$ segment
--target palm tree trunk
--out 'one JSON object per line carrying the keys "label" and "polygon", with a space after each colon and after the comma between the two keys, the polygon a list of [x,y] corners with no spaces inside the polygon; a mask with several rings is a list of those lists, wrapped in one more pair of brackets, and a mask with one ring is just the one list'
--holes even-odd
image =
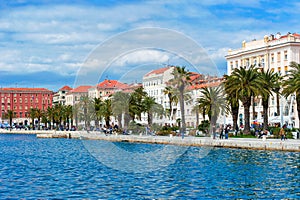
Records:
{"label": "palm tree trunk", "polygon": [[118,122],[118,127],[121,128],[122,128],[122,114],[120,114],[117,116]]}
{"label": "palm tree trunk", "polygon": [[245,122],[244,133],[247,135],[251,134],[250,133],[250,112],[251,98],[243,101],[244,110]]}
{"label": "palm tree trunk", "polygon": [[182,138],[184,138],[184,134],[186,130],[185,116],[184,103],[184,91],[182,88],[180,91],[180,101],[181,117],[181,130]]}
{"label": "palm tree trunk", "polygon": [[255,96],[253,96],[252,99],[252,120],[253,120],[257,119],[255,117]]}
{"label": "palm tree trunk", "polygon": [[281,113],[280,112],[280,96],[278,93],[276,96],[276,103],[277,111],[277,115],[278,117]]}
{"label": "palm tree trunk", "polygon": [[237,124],[238,119],[239,105],[238,101],[234,102],[231,102],[231,110],[232,114],[233,126],[235,128],[236,132],[237,135],[238,127],[238,122]]}
{"label": "palm tree trunk", "polygon": [[296,101],[297,107],[298,117],[298,121],[300,118],[300,92],[296,92]]}
{"label": "palm tree trunk", "polygon": [[262,99],[263,111],[264,118],[264,122],[263,129],[267,129],[268,127],[268,106],[269,98],[265,99]]}

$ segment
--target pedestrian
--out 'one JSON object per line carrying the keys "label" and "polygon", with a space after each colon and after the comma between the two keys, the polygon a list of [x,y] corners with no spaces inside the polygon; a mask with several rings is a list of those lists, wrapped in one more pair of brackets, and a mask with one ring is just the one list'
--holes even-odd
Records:
{"label": "pedestrian", "polygon": [[225,139],[228,139],[228,135],[230,127],[228,124],[225,129]]}
{"label": "pedestrian", "polygon": [[280,130],[279,134],[281,137],[281,141],[284,140],[286,140],[286,136],[285,132],[284,128],[285,130],[286,125],[285,126],[284,124]]}
{"label": "pedestrian", "polygon": [[221,125],[220,130],[220,139],[223,139],[224,135],[224,127],[225,126]]}

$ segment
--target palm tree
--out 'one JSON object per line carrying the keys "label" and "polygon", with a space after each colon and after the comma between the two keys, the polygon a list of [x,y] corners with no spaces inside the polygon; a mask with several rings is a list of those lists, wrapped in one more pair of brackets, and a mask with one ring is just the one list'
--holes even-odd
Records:
{"label": "palm tree", "polygon": [[272,92],[276,92],[278,90],[276,89],[280,87],[279,81],[279,77],[278,73],[273,72],[273,71],[268,69],[267,71],[263,71],[260,73],[261,83],[262,83],[264,88],[265,88],[265,91],[261,93],[262,98],[263,114],[264,117],[263,128],[266,129],[268,128],[268,113],[269,99],[272,94]]}
{"label": "palm tree", "polygon": [[163,115],[163,109],[162,105],[159,104],[155,102],[155,98],[153,97],[146,96],[143,101],[143,107],[146,109],[144,110],[147,114],[147,117],[148,125],[151,126],[153,121],[153,114],[155,114],[155,113],[161,116]]}
{"label": "palm tree", "polygon": [[8,110],[7,113],[7,117],[9,120],[9,124],[11,128],[12,126],[12,120],[14,116],[14,112],[12,110]]}
{"label": "palm tree", "polygon": [[66,120],[68,124],[68,128],[70,131],[70,129],[73,125],[73,107],[70,105],[65,105],[64,108],[64,112]]}
{"label": "palm tree", "polygon": [[49,129],[53,130],[52,129],[51,122],[52,122],[54,126],[54,108],[52,107],[48,107],[47,110],[47,114],[49,125]]}
{"label": "palm tree", "polygon": [[[239,100],[235,94],[235,91],[230,89],[231,80],[229,80],[233,77],[234,78],[231,74],[230,76],[227,75],[224,76],[225,81],[224,83],[225,91],[227,95],[226,96],[227,101],[229,105],[231,114],[232,116],[233,123],[233,127],[235,128],[237,134],[238,129],[238,125],[237,123],[238,119],[239,105]],[[234,93],[229,93],[232,92]]]}
{"label": "palm tree", "polygon": [[226,110],[226,100],[225,102],[223,87],[219,86],[217,87],[205,87],[201,89],[201,92],[200,97],[198,100],[199,104],[204,106],[208,115],[210,121],[211,127],[215,127],[217,119],[222,110],[224,113]]}
{"label": "palm tree", "polygon": [[141,119],[141,114],[144,112],[145,108],[143,106],[143,99],[147,96],[147,92],[144,91],[143,87],[138,87],[140,88],[135,89],[133,93],[132,92],[130,96],[129,107],[129,113],[132,120],[136,119],[134,118],[137,117],[140,121]]}
{"label": "palm tree", "polygon": [[36,109],[34,108],[30,108],[29,114],[31,119],[32,125],[32,129],[35,130],[35,124],[34,120],[36,117]]}
{"label": "palm tree", "polygon": [[101,112],[102,101],[101,98],[94,98],[95,115],[95,126],[99,128],[100,128],[99,120],[100,121],[101,121],[103,116]]}
{"label": "palm tree", "polygon": [[170,86],[166,86],[168,87],[165,87],[164,91],[163,91],[166,96],[167,94],[169,101],[169,111],[168,109],[169,113],[168,114],[170,118],[170,120],[173,119],[173,114],[174,116],[173,109],[173,104],[177,105],[178,103],[178,98],[175,93],[176,91]]}
{"label": "palm tree", "polygon": [[227,92],[235,98],[240,99],[244,107],[245,124],[244,131],[245,134],[250,134],[250,113],[249,109],[251,104],[251,99],[253,95],[257,96],[259,94],[263,91],[265,90],[262,86],[261,81],[257,68],[254,68],[254,66],[250,66],[249,69],[241,68],[235,68],[235,69],[231,75],[230,81],[227,82]]}
{"label": "palm tree", "polygon": [[81,108],[82,108],[84,121],[86,131],[87,130],[89,130],[89,123],[90,125],[89,116],[89,108],[91,104],[89,97],[85,95],[86,96],[81,96],[80,100],[80,104]]}
{"label": "palm tree", "polygon": [[286,97],[292,94],[296,94],[296,100],[298,116],[298,121],[300,118],[300,86],[299,88],[300,82],[300,64],[299,64],[295,62],[291,62],[290,66],[291,70],[289,70],[287,75],[284,77],[283,86],[283,90],[282,92]]}
{"label": "palm tree", "polygon": [[38,122],[38,130],[40,130],[40,125],[41,119],[43,116],[43,111],[41,109],[37,108],[35,108],[35,117],[37,118]]}
{"label": "palm tree", "polygon": [[114,93],[112,97],[112,111],[115,116],[117,116],[118,121],[118,125],[121,129],[122,127],[122,116],[124,116],[124,125],[127,129],[129,122],[128,118],[129,114],[129,108],[130,94],[118,91],[119,92]]}
{"label": "palm tree", "polygon": [[184,134],[186,130],[185,115],[185,108],[184,103],[185,105],[184,95],[187,90],[189,85],[190,85],[190,77],[191,73],[184,68],[186,67],[181,67],[177,66],[173,69],[175,70],[172,72],[173,77],[170,81],[169,79],[169,85],[179,91],[179,99],[181,114],[181,122],[180,131],[182,135],[182,139],[184,136]]}
{"label": "palm tree", "polygon": [[111,126],[110,125],[110,118],[113,114],[112,110],[111,99],[108,99],[104,100],[100,109],[100,110],[102,113],[103,114],[106,126],[107,127]]}

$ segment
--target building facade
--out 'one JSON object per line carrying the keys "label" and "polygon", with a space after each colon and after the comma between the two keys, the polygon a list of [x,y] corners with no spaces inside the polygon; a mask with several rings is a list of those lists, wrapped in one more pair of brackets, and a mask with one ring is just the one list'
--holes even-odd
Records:
{"label": "building facade", "polygon": [[81,97],[86,96],[88,96],[88,90],[93,86],[79,86],[69,91],[66,95],[66,100],[65,105],[70,105],[72,106],[80,102],[81,98]]}
{"label": "building facade", "polygon": [[0,91],[1,104],[1,108],[0,117],[2,121],[7,118],[7,112],[12,110],[13,114],[13,119],[18,123],[22,123],[29,118],[29,112],[31,108],[37,108],[44,111],[49,107],[52,107],[53,92],[47,89],[43,88],[1,88]]}
{"label": "building facade", "polygon": [[72,88],[68,86],[64,86],[58,90],[58,92],[53,95],[53,105],[59,105],[57,104],[65,105],[66,103],[66,95],[70,90],[71,92]]}
{"label": "building facade", "polygon": [[[234,50],[229,50],[226,57],[227,63],[227,74],[230,75],[235,68],[239,68],[241,67],[248,68],[252,65],[262,70],[271,70],[281,75],[286,75],[289,70],[289,66],[292,61],[300,63],[300,34],[294,33],[287,33],[285,36],[278,33],[276,35],[264,36],[264,38],[260,40],[254,40],[249,42],[243,41],[242,44],[242,48]],[[280,97],[279,105],[282,111],[283,116],[278,118],[277,108],[277,104],[275,99],[276,95],[270,98],[269,107],[269,117],[270,123],[283,121],[283,123],[293,126],[299,127],[299,121],[297,116],[296,103],[295,98],[292,94],[289,98]],[[256,98],[254,106],[256,111],[252,113],[253,108],[250,108],[251,112],[250,115],[252,121],[262,121],[263,117],[262,103],[260,98]],[[241,106],[239,117],[240,124],[244,122],[243,109]]]}
{"label": "building facade", "polygon": [[107,98],[113,94],[118,91],[122,91],[129,87],[127,84],[119,82],[120,81],[115,80],[111,80],[105,79],[105,80],[101,82],[95,86],[91,87],[88,92],[89,93],[89,97],[94,98],[103,98],[103,99]]}

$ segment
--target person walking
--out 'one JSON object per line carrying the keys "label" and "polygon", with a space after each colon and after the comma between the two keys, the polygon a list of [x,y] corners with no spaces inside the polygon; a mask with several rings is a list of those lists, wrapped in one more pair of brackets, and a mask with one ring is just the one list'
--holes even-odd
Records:
{"label": "person walking", "polygon": [[220,139],[223,139],[224,135],[224,125],[222,124],[220,128]]}
{"label": "person walking", "polygon": [[286,139],[285,130],[284,131],[285,127],[285,126],[284,124],[280,130],[279,134],[281,137],[281,141]]}

